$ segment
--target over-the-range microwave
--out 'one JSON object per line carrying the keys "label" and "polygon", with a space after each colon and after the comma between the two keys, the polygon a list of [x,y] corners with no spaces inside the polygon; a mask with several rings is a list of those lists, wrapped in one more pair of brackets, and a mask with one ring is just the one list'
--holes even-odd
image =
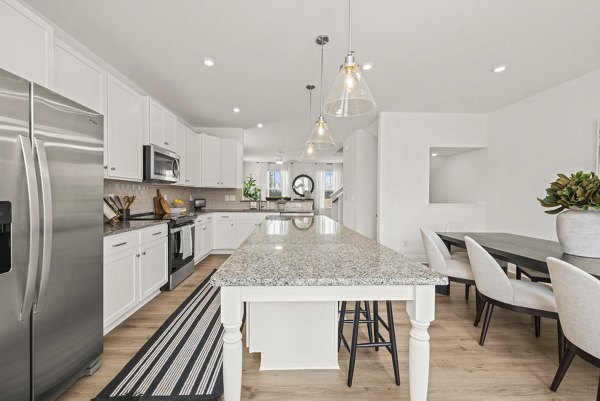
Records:
{"label": "over-the-range microwave", "polygon": [[144,181],[151,182],[177,183],[180,175],[180,164],[179,157],[176,153],[166,150],[154,145],[145,145],[143,148],[143,171]]}

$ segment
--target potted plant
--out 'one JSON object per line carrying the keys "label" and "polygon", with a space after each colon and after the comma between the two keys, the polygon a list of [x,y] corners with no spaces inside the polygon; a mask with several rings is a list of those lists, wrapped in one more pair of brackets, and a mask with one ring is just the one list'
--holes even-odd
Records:
{"label": "potted plant", "polygon": [[261,189],[256,184],[256,182],[251,173],[243,183],[243,195],[246,199],[250,200],[250,209],[253,210],[257,209],[257,203],[261,201]]}
{"label": "potted plant", "polygon": [[600,180],[594,172],[586,173],[580,171],[568,177],[563,174],[558,174],[558,179],[550,184],[550,188],[546,189],[546,197],[538,200],[543,207],[556,208],[545,212],[549,214],[557,214],[556,226],[558,239],[565,253],[578,256],[600,258]]}

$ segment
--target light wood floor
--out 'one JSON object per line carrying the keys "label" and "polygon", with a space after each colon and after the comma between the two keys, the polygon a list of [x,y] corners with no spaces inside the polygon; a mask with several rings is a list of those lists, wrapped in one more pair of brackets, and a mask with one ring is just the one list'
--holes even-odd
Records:
{"label": "light wood floor", "polygon": [[[496,308],[484,348],[477,344],[480,330],[473,326],[474,300],[464,301],[464,286],[452,283],[452,293],[449,297],[437,295],[436,319],[430,327],[431,345],[429,400],[522,400],[533,401],[542,400],[589,401],[595,399],[599,370],[576,357],[557,394],[548,389],[557,367],[555,322],[542,318],[542,337],[535,338],[532,318]],[[409,322],[402,302],[396,302],[394,307],[402,385],[395,387],[389,353],[382,350],[377,353],[370,349],[358,350],[353,388],[346,388],[348,353],[340,351],[340,371],[297,371],[259,372],[260,355],[244,352],[242,400],[345,400],[409,400],[407,368]],[[212,255],[198,265],[194,274],[172,292],[164,292],[107,335],[104,342],[103,365],[93,376],[82,378],[61,397],[62,401],[89,400],[98,394],[177,307],[209,273],[223,262],[227,256]],[[366,336],[365,328],[361,335]]]}

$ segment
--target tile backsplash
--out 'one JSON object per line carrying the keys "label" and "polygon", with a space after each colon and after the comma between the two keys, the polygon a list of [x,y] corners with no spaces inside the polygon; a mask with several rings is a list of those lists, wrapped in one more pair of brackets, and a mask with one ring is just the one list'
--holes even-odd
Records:
{"label": "tile backsplash", "polygon": [[[137,197],[131,208],[131,213],[134,214],[154,211],[154,198],[158,189],[160,189],[162,195],[166,196],[170,206],[173,200],[178,198],[186,202],[185,207],[189,210],[193,209],[191,199],[198,198],[206,198],[207,209],[227,209],[229,210],[249,208],[249,204],[240,202],[242,198],[242,189],[200,188],[191,188],[169,185],[165,185],[146,183],[142,183],[105,179],[104,182],[104,197],[112,194],[122,197],[126,195]],[[235,196],[235,201],[226,201],[226,198],[231,198]]]}

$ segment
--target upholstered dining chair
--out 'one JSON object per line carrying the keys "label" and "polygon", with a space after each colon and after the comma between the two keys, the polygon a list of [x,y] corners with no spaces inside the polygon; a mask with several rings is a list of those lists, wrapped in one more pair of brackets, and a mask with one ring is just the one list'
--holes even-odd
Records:
{"label": "upholstered dining chair", "polygon": [[539,336],[540,318],[544,317],[557,320],[559,360],[561,360],[564,346],[563,337],[556,307],[556,303],[552,289],[542,284],[534,282],[509,279],[496,261],[487,251],[471,238],[466,235],[465,240],[477,289],[481,298],[480,305],[475,322],[476,327],[481,317],[484,307],[486,312],[479,343],[483,347],[487,335],[494,307],[498,306],[505,309],[534,316],[536,325],[536,336]]}
{"label": "upholstered dining chair", "polygon": [[[597,367],[600,367],[600,281],[582,270],[566,262],[553,258],[548,258],[547,263],[553,285],[557,307],[564,333],[566,346],[565,352],[550,388],[553,392],[557,390],[576,354]],[[600,401],[600,378],[599,380],[596,400]]]}
{"label": "upholstered dining chair", "polygon": [[449,280],[460,283],[465,284],[465,299],[468,300],[470,287],[475,284],[468,257],[465,252],[458,252],[452,255],[438,235],[434,231],[427,227],[420,227],[421,234],[429,266],[437,272],[448,276]]}

